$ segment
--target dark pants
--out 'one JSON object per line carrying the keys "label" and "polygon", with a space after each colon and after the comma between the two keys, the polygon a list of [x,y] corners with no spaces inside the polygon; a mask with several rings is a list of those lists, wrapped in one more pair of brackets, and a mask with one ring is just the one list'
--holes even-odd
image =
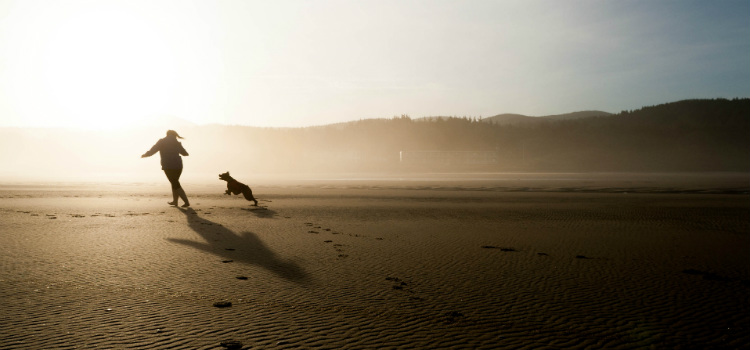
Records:
{"label": "dark pants", "polygon": [[171,184],[173,190],[176,190],[181,188],[179,181],[182,171],[182,169],[163,169],[168,179]]}

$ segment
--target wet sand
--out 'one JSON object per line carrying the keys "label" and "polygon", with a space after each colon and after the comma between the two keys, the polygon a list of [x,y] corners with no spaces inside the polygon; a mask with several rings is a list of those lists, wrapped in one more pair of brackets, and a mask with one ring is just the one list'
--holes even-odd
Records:
{"label": "wet sand", "polygon": [[532,179],[457,178],[315,179],[294,184],[272,183],[252,186],[261,207],[253,207],[240,196],[223,196],[224,183],[184,184],[192,201],[191,209],[170,208],[167,184],[0,184],[0,309],[0,349],[14,349],[437,348],[747,348],[750,344],[750,201],[746,180],[711,181],[707,178],[682,181],[625,178],[615,181],[558,178]]}

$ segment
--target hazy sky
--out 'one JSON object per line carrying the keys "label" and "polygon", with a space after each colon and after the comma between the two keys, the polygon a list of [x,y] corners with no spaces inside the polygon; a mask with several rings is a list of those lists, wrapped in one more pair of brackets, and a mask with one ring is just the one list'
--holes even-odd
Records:
{"label": "hazy sky", "polygon": [[486,117],[502,113],[544,115],[594,109],[611,112],[691,98],[749,97],[750,89],[750,1],[483,1],[475,0],[437,1],[382,0],[312,1],[70,1],[0,0],[0,126],[67,126],[99,128],[121,127],[172,116],[199,124],[216,123],[261,126],[305,126],[406,114],[415,117],[446,115]]}

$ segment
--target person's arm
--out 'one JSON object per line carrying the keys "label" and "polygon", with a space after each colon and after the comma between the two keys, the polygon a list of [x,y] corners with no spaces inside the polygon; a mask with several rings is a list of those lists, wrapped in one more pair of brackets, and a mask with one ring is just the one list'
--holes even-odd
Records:
{"label": "person's arm", "polygon": [[181,154],[183,156],[189,156],[188,152],[187,152],[181,144],[179,144],[179,154]]}
{"label": "person's arm", "polygon": [[159,151],[161,143],[161,140],[159,140],[151,149],[142,155],[141,154],[141,158],[144,158],[152,156],[154,154]]}

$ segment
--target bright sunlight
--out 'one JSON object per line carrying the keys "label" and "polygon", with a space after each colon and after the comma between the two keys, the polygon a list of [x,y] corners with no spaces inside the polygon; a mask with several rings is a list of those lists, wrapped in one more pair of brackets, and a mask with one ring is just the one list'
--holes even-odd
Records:
{"label": "bright sunlight", "polygon": [[48,45],[49,54],[44,70],[46,92],[57,109],[49,112],[63,115],[72,127],[103,129],[115,128],[141,122],[149,115],[162,112],[164,97],[174,90],[175,74],[171,63],[174,59],[164,44],[160,43],[149,25],[126,13],[105,9],[85,13],[66,19],[51,36]]}
{"label": "bright sunlight", "polygon": [[[54,5],[43,9],[48,14],[40,20],[26,22],[23,29],[35,43],[15,53],[16,57],[5,58],[14,66],[14,95],[16,103],[26,107],[30,105],[43,124],[38,126],[58,126],[83,129],[114,129],[148,124],[155,117],[169,112],[179,85],[178,59],[174,53],[173,46],[153,20],[119,3],[98,2],[83,11],[55,11]],[[24,54],[33,59],[21,59]]]}

